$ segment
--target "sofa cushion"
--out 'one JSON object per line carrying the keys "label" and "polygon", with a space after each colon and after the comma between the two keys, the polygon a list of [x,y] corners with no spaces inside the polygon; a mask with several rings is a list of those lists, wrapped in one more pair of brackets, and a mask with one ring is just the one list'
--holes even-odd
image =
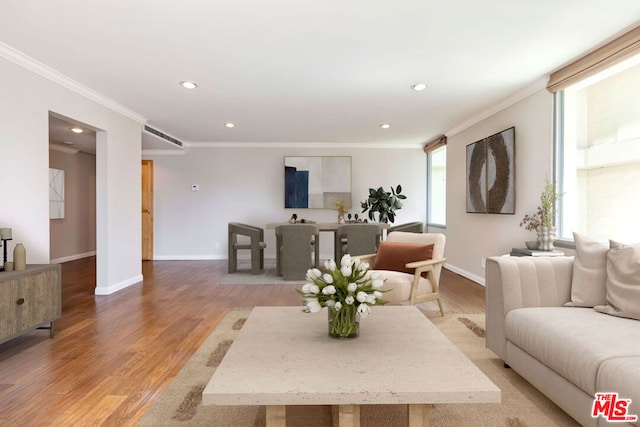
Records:
{"label": "sofa cushion", "polygon": [[[640,417],[640,357],[624,357],[604,361],[600,367],[597,380],[597,392],[617,392],[620,399],[631,399],[631,403],[628,407],[628,414]],[[639,421],[633,425],[640,425]]]}
{"label": "sofa cushion", "polygon": [[614,241],[610,241],[610,249],[607,256],[607,260],[606,301],[606,305],[599,305],[594,308],[603,313],[640,320],[640,243],[632,245],[625,245]]}
{"label": "sofa cushion", "polygon": [[609,243],[590,240],[586,237],[574,232],[574,240],[576,248],[576,252],[574,260],[571,293],[571,301],[565,304],[566,306],[589,307],[606,304],[606,275],[607,253],[609,249]]}
{"label": "sofa cushion", "polygon": [[618,317],[604,315],[589,308],[547,307],[531,307],[512,310],[505,317],[505,334],[507,339],[587,393],[593,395],[596,390],[596,377],[600,363],[611,358],[629,356],[640,357],[640,321]]}
{"label": "sofa cushion", "polygon": [[[394,302],[408,301],[410,298],[411,289],[414,277],[414,274],[385,270],[380,270],[379,272],[382,277],[387,279],[382,288],[385,292],[382,298],[387,301]],[[422,277],[420,277],[418,285],[418,295],[434,292],[430,281]]]}
{"label": "sofa cushion", "polygon": [[424,244],[401,242],[396,242],[382,241],[376,254],[373,270],[385,270],[409,273],[413,273],[414,269],[409,269],[404,266],[411,262],[428,260],[432,259],[434,244]]}

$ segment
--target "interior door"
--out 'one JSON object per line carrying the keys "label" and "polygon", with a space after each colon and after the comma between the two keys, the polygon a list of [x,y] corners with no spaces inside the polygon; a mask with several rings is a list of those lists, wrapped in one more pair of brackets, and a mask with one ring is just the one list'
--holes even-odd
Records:
{"label": "interior door", "polygon": [[142,260],[153,260],[153,160],[142,160],[142,246]]}

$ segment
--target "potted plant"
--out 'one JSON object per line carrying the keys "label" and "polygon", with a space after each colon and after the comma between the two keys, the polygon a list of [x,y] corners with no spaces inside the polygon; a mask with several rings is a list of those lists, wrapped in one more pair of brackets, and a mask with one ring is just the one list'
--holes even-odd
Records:
{"label": "potted plant", "polygon": [[538,247],[535,249],[549,251],[554,249],[553,243],[555,240],[555,235],[556,229],[553,225],[553,221],[557,210],[556,203],[563,194],[556,192],[554,183],[546,179],[544,188],[540,197],[540,204],[537,208],[535,213],[531,215],[526,214],[519,225],[530,231],[536,231],[538,234]]}
{"label": "potted plant", "polygon": [[402,188],[399,184],[395,189],[391,186],[391,192],[387,192],[381,187],[369,189],[369,196],[367,200],[361,203],[362,213],[368,212],[368,216],[370,220],[374,221],[374,214],[378,212],[378,221],[382,223],[392,222],[392,224],[395,220],[396,211],[403,207],[401,200],[406,199],[406,196],[401,194]]}

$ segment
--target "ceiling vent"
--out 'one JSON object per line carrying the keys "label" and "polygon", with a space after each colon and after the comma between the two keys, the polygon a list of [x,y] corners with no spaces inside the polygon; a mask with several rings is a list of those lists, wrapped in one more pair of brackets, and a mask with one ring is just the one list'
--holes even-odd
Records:
{"label": "ceiling vent", "polygon": [[144,130],[164,140],[171,142],[171,143],[180,147],[183,147],[183,143],[180,141],[166,134],[147,125],[144,125]]}

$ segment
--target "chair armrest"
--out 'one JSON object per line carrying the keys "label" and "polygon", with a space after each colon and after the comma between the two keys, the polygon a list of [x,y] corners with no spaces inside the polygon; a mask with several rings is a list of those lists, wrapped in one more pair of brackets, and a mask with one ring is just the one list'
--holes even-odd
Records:
{"label": "chair armrest", "polygon": [[366,262],[370,264],[371,265],[376,255],[375,252],[374,254],[370,254],[360,255],[354,256],[354,258],[359,258],[361,262]]}
{"label": "chair armrest", "polygon": [[530,307],[561,306],[570,300],[573,265],[573,257],[489,257],[486,262],[486,304],[487,346],[504,360],[506,351],[505,318],[508,312],[517,308]]}
{"label": "chair armrest", "polygon": [[408,263],[404,266],[407,268],[416,269],[423,267],[435,265],[442,263],[443,263],[447,260],[444,258],[437,258],[439,259],[433,259],[429,260],[417,261]]}
{"label": "chair armrest", "polygon": [[235,223],[229,223],[229,233],[235,233],[233,234],[248,236],[251,240],[252,243],[264,242],[264,231],[262,228],[249,225],[245,224]]}

